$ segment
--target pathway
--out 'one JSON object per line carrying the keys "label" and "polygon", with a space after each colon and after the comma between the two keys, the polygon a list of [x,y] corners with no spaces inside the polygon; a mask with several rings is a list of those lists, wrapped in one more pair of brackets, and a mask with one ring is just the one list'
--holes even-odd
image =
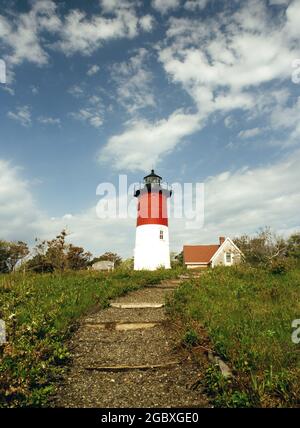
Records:
{"label": "pathway", "polygon": [[179,350],[175,331],[167,321],[164,308],[166,296],[173,292],[174,288],[178,286],[179,281],[170,280],[161,285],[147,287],[115,300],[110,308],[99,312],[85,318],[73,338],[71,343],[73,363],[54,400],[54,405],[61,407],[195,407],[207,407],[208,403],[205,397],[198,391],[191,389],[191,385],[199,378],[199,366],[195,365],[190,358]]}

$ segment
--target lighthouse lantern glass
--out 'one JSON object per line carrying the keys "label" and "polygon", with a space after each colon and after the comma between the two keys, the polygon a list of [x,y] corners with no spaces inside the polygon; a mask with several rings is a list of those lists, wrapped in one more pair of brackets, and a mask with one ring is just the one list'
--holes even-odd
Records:
{"label": "lighthouse lantern glass", "polygon": [[152,169],[150,174],[144,177],[144,183],[152,185],[152,184],[156,184],[160,185],[161,181],[161,177],[156,174],[155,173],[153,169]]}

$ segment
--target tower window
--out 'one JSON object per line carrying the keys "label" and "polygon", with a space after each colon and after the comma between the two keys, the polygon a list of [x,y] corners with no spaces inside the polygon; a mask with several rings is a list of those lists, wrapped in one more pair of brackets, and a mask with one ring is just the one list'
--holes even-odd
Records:
{"label": "tower window", "polygon": [[164,238],[164,233],[161,229],[160,231],[160,239],[163,240]]}

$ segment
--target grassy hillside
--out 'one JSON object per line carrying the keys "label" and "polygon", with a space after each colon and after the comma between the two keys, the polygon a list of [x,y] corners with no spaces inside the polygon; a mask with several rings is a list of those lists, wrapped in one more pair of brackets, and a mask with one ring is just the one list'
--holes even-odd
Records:
{"label": "grassy hillside", "polygon": [[8,343],[0,347],[0,407],[7,406],[41,406],[47,404],[47,398],[53,389],[53,383],[57,380],[68,360],[69,354],[65,343],[71,332],[76,326],[76,322],[81,316],[94,308],[103,308],[107,306],[110,299],[148,284],[158,283],[162,279],[177,275],[174,271],[161,270],[156,272],[115,272],[110,274],[87,272],[35,275],[12,274],[0,276],[0,318],[6,322]]}
{"label": "grassy hillside", "polygon": [[185,337],[192,343],[201,343],[200,326],[203,325],[208,333],[212,347],[235,370],[235,380],[225,382],[215,367],[210,367],[207,371],[203,387],[214,397],[215,406],[298,406],[300,387],[300,345],[296,345],[291,341],[292,327],[292,320],[300,318],[300,269],[295,268],[283,274],[275,274],[263,269],[240,266],[236,268],[218,268],[203,274],[201,278],[188,281],[176,292],[174,300],[170,303],[169,310],[172,316],[181,323]]}

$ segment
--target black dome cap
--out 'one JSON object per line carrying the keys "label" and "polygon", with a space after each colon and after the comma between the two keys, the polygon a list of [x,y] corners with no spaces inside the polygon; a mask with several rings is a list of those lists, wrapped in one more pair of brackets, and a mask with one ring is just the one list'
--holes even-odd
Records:
{"label": "black dome cap", "polygon": [[159,178],[161,181],[162,177],[156,174],[155,175],[154,169],[152,169],[150,174],[144,177],[144,179],[151,178]]}

